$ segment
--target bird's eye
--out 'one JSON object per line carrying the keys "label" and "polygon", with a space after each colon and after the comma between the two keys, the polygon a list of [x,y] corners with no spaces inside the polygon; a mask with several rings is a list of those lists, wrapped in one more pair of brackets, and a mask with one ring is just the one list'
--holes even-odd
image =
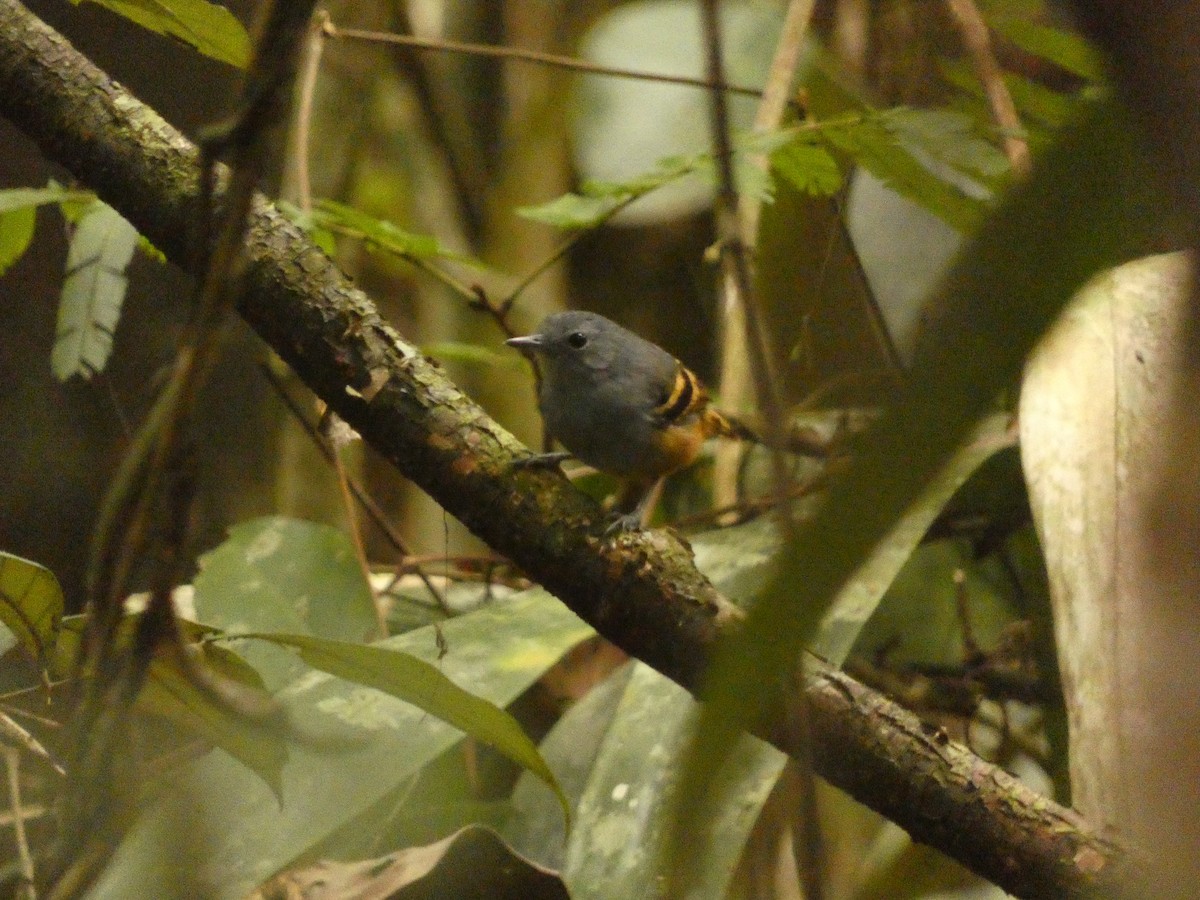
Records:
{"label": "bird's eye", "polygon": [[567,341],[570,346],[575,349],[582,349],[588,342],[588,338],[583,332],[575,332],[568,336]]}

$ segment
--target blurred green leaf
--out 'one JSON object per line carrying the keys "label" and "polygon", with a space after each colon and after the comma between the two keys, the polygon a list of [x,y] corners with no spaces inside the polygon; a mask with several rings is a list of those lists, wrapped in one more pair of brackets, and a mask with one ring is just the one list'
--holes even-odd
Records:
{"label": "blurred green leaf", "polygon": [[[288,756],[284,733],[278,725],[254,721],[207,691],[199,688],[191,675],[181,670],[175,662],[165,658],[157,658],[151,664],[146,681],[138,698],[138,709],[167,719],[224,750],[263,780],[278,800],[282,801],[282,768]],[[259,674],[233,651],[209,644],[203,647],[203,662],[215,675],[265,695],[265,687]]]}
{"label": "blurred green leaf", "polygon": [[[1065,125],[1077,111],[1082,96],[1061,93],[1023,76],[1012,73],[1005,73],[1003,79],[1025,128],[1035,134],[1039,128],[1057,129]],[[961,61],[948,62],[942,61],[939,66],[942,76],[952,85],[958,88],[974,99],[979,105],[982,121],[991,122],[990,108],[983,88],[969,63]]]}
{"label": "blurred green leaf", "polygon": [[[598,179],[612,183],[626,183],[658,165],[660,160],[690,156],[711,150],[708,93],[696,87],[586,75],[577,79],[572,97],[572,148],[576,168],[585,180]],[[678,0],[640,0],[615,5],[595,17],[579,42],[579,56],[599,65],[677,76],[705,77],[705,60],[699,6]],[[729,82],[753,87],[764,84],[782,23],[782,10],[774,4],[726,3],[719,5],[725,73]],[[711,203],[711,187],[698,179],[680,179],[622,211],[623,222],[659,222],[691,214]],[[732,94],[728,96],[731,121],[735,132],[752,126],[757,98]]]}
{"label": "blurred green leaf", "polygon": [[36,209],[31,206],[0,212],[0,277],[27,251],[34,233],[36,220]]}
{"label": "blurred green leaf", "polygon": [[921,109],[898,107],[881,112],[880,117],[886,127],[907,147],[919,149],[929,157],[988,185],[992,185],[1009,172],[1010,166],[1007,158],[999,148],[981,136],[976,130],[974,121],[967,115],[947,109]]}
{"label": "blurred green leaf", "polygon": [[1012,446],[1015,438],[1010,428],[1010,416],[998,413],[985,419],[945,466],[937,472],[841,589],[818,623],[798,623],[798,627],[805,631],[815,628],[815,635],[809,646],[811,651],[840,667],[860,633],[936,518],[955,493],[984,462],[1001,449]]}
{"label": "blurred green leaf", "polygon": [[[201,557],[195,583],[195,602],[198,616],[204,622],[229,632],[282,631],[350,641],[364,641],[377,625],[374,601],[348,536],[330,526],[282,517],[265,517],[234,525],[225,543]],[[292,653],[268,645],[256,644],[243,648],[246,659],[261,672],[269,689],[275,690],[308,670]]]}
{"label": "blurred green leaf", "polygon": [[843,182],[841,171],[835,159],[822,146],[802,141],[794,141],[771,154],[770,160],[773,171],[802,193],[814,196],[831,196],[841,189]]}
{"label": "blurred green leaf", "polygon": [[[202,0],[89,0],[153,32],[176,38],[191,46],[204,55],[242,69],[249,64],[251,49],[250,38],[245,28],[235,16],[222,6]],[[71,0],[76,6],[84,0]]]}
{"label": "blurred green leaf", "polygon": [[326,226],[319,226],[312,211],[306,211],[284,199],[276,200],[279,209],[287,218],[304,230],[315,243],[330,256],[334,256],[336,252],[336,235]]}
{"label": "blurred green leaf", "polygon": [[[578,822],[568,841],[563,874],[574,898],[657,897],[664,875],[661,855],[655,852],[670,829],[673,806],[669,801],[678,777],[677,761],[689,742],[698,705],[686,691],[642,663],[636,662],[609,724],[578,803]],[[749,834],[787,759],[781,752],[757,739],[744,735],[735,741],[725,768],[707,800],[712,814],[707,829],[689,829],[689,840],[704,850],[696,856],[698,865],[688,874],[689,897],[725,897]]]}
{"label": "blurred green leaf", "polygon": [[86,380],[103,370],[110,354],[128,283],[126,272],[137,244],[138,232],[115,209],[96,199],[79,219],[69,245],[51,364],[54,375],[62,382],[77,374]]}
{"label": "blurred green leaf", "polygon": [[485,268],[482,263],[467,255],[454,252],[445,247],[433,236],[411,233],[386,220],[376,218],[347,205],[328,199],[318,201],[311,215],[311,222],[315,228],[343,234],[363,240],[369,249],[381,251],[412,261],[425,261],[444,259],[479,268]]}
{"label": "blurred green leaf", "polygon": [[525,218],[565,229],[575,229],[599,226],[622,207],[661,187],[696,171],[704,159],[703,154],[689,157],[675,156],[659,160],[653,169],[639,174],[623,182],[613,182],[590,179],[581,184],[581,193],[568,193],[538,206],[518,207],[516,213]]}
{"label": "blurred green leaf", "polygon": [[1018,17],[996,15],[988,17],[988,24],[1023,50],[1029,53],[1047,60],[1069,72],[1091,81],[1101,81],[1105,74],[1105,66],[1103,58],[1099,51],[1078,34]]}
{"label": "blurred green leaf", "polygon": [[1130,137],[1137,132],[1124,110],[1109,102],[1095,106],[1035,168],[1032,178],[1012,191],[961,256],[943,284],[925,342],[918,348],[906,390],[863,437],[848,472],[831,483],[826,503],[783,552],[771,586],[752,609],[743,627],[714,659],[701,724],[685,765],[680,821],[694,828],[694,818],[737,733],[759,717],[780,672],[790,671],[813,634],[805,625],[816,620],[947,462],[1001,391],[1016,380],[1026,355],[1077,289],[1098,270],[1143,252],[1162,236],[1165,204],[1154,192],[1149,167]]}
{"label": "blurred green leaf", "polygon": [[978,228],[986,209],[985,203],[968,195],[960,188],[940,178],[899,143],[896,137],[880,119],[869,118],[855,124],[822,126],[819,133],[830,146],[844,153],[899,194],[913,201],[964,233],[971,233]]}
{"label": "blurred green leaf", "polygon": [[369,646],[326,640],[309,636],[274,633],[254,633],[241,636],[296,648],[308,665],[344,679],[377,689],[414,705],[460,729],[468,735],[492,746],[546,783],[559,798],[565,818],[570,819],[570,809],[565,796],[534,744],[512,716],[492,703],[462,689],[432,665],[407,653],[376,645]]}
{"label": "blurred green leaf", "polygon": [[139,234],[137,244],[138,248],[143,254],[157,262],[164,265],[168,262],[166,255],[143,235]]}
{"label": "blurred green leaf", "polygon": [[40,665],[47,665],[50,653],[57,641],[65,604],[63,592],[54,573],[39,564],[8,553],[0,552],[0,620],[22,646],[26,648]]}
{"label": "blurred green leaf", "polygon": [[[180,770],[178,790],[170,791],[138,821],[90,897],[94,900],[158,896],[180,857],[162,852],[161,833],[172,826],[175,810],[189,809],[188,825],[205,850],[195,863],[196,877],[213,886],[214,898],[242,898],[259,883],[300,856],[349,829],[348,838],[368,845],[372,836],[353,833],[359,817],[409,784],[422,769],[462,739],[462,732],[415,707],[379,691],[309,671],[280,694],[297,729],[313,738],[292,747],[282,773],[282,809],[263,782],[223,751],[214,752]],[[500,707],[509,704],[568,650],[594,632],[559,602],[542,591],[530,591],[492,604],[439,626],[420,629],[372,646],[410,653],[437,667],[450,679]],[[335,755],[322,737],[331,733],[336,743],[348,748]]]}
{"label": "blurred green leaf", "polygon": [[516,213],[524,218],[567,230],[595,227],[603,222],[624,204],[637,196],[632,194],[622,195],[614,192],[598,196],[589,196],[572,193],[565,194],[543,204],[532,206],[517,207]]}
{"label": "blurred green leaf", "polygon": [[[816,118],[816,133],[830,149],[837,151],[868,171],[900,195],[916,203],[962,232],[970,234],[977,228],[987,210],[987,204],[932,170],[938,154],[928,154],[926,159],[919,159],[897,132],[900,127],[892,122],[896,112],[876,110],[842,83],[827,69],[827,65],[812,68],[807,79],[810,111]],[[955,148],[954,155],[960,157],[972,155],[961,147],[962,141],[944,135],[940,140],[942,151],[949,145]]]}
{"label": "blurred green leaf", "polygon": [[95,200],[95,195],[86,191],[69,190],[52,181],[47,188],[19,188],[0,190],[0,213],[7,213],[15,210],[28,209],[51,203],[59,204],[84,201],[89,204]]}
{"label": "blurred green leaf", "polygon": [[524,364],[520,357],[511,353],[503,354],[479,345],[453,341],[445,341],[422,345],[421,351],[426,355],[443,362],[454,362],[505,368],[522,368]]}
{"label": "blurred green leaf", "polygon": [[931,897],[940,900],[1003,900],[1009,896],[999,888],[985,883],[956,862],[933,848],[914,842],[900,827],[890,823],[884,823],[877,833],[864,860],[854,895],[855,900],[926,900]]}

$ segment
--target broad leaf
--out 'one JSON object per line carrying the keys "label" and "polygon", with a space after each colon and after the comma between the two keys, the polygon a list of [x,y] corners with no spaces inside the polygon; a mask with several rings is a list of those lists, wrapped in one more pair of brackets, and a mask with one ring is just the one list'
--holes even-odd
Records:
{"label": "broad leaf", "polygon": [[[365,640],[377,625],[373,596],[347,536],[331,526],[281,517],[266,517],[232,526],[228,540],[200,559],[200,570],[195,579],[195,603],[200,620],[228,631],[283,631],[351,641]],[[274,690],[308,671],[293,654],[271,646],[256,644],[237,649],[261,672],[269,689]]]}
{"label": "broad leaf", "polygon": [[62,382],[77,374],[87,379],[102,371],[109,357],[128,282],[126,271],[137,245],[138,233],[120,214],[102,201],[96,200],[78,222],[68,248],[67,269],[61,296],[51,366],[56,377]]}
{"label": "broad leaf", "polygon": [[27,251],[34,233],[36,220],[36,210],[32,207],[24,207],[0,213],[0,277]]}
{"label": "broad leaf", "polygon": [[[160,885],[171,882],[181,844],[199,840],[196,877],[213,886],[211,897],[241,899],[258,883],[347,828],[352,837],[356,819],[392,795],[430,763],[463,738],[459,730],[388,694],[313,672],[295,682],[280,695],[298,728],[317,739],[292,747],[282,773],[282,809],[264,783],[226,753],[215,752],[182,768],[177,789],[157,803],[135,826],[92,896],[97,899],[160,896]],[[447,677],[503,707],[524,691],[568,649],[594,632],[557,601],[539,590],[497,600],[478,611],[440,625],[444,656],[439,649],[438,631],[429,626],[375,645],[413,654],[441,669]],[[343,746],[356,735],[360,738],[336,755],[321,738],[332,730]],[[164,839],[176,850],[164,854]],[[187,810],[184,820],[175,818],[180,810]]]}
{"label": "broad leaf", "polygon": [[[282,789],[281,772],[288,755],[281,723],[255,722],[199,687],[190,676],[168,659],[156,659],[151,665],[137,704],[139,710],[165,718],[203,738],[225,751],[261,778],[280,800]],[[221,647],[209,645],[204,648],[203,662],[217,676],[245,686],[250,690],[263,692],[264,686],[258,673],[231,651]]]}
{"label": "broad leaf", "polygon": [[565,816],[569,819],[570,811],[566,798],[535,746],[518,723],[509,713],[490,702],[462,689],[431,664],[404,652],[376,645],[370,646],[326,640],[302,635],[256,633],[242,636],[298,649],[303,660],[312,667],[347,680],[380,690],[417,707],[460,729],[468,735],[492,746],[546,783],[558,796]]}
{"label": "broad leaf", "polygon": [[[563,875],[574,898],[652,897],[662,882],[661,856],[654,851],[669,831],[674,808],[671,801],[679,773],[677,761],[689,742],[698,704],[684,689],[636,661],[597,753],[578,803],[577,823],[568,840]],[[691,829],[688,838],[703,849],[689,878],[690,897],[725,897],[750,831],[783,768],[786,756],[758,739],[742,735],[732,748],[731,761],[712,791],[708,829]],[[575,718],[561,726],[560,742],[568,739]]]}
{"label": "broad leaf", "polygon": [[40,664],[46,664],[57,639],[64,610],[64,594],[53,572],[38,564],[11,554],[0,552],[0,621],[7,627],[18,642],[29,651]]}
{"label": "broad leaf", "polygon": [[[238,19],[224,7],[206,0],[90,0],[151,31],[181,40],[205,55],[243,70],[250,61],[251,43],[247,31]],[[71,0],[76,6],[84,0]]]}
{"label": "broad leaf", "polygon": [[41,189],[19,188],[0,191],[0,276],[27,251],[35,228],[37,206],[53,203],[60,203],[83,198],[94,199],[94,195],[87,192],[71,191],[52,183],[50,187]]}
{"label": "broad leaf", "polygon": [[841,666],[864,626],[934,521],[954,494],[983,463],[999,450],[1013,445],[1015,437],[1010,428],[1010,416],[999,414],[986,419],[952,458],[929,482],[903,513],[838,594],[817,625],[810,649],[835,665]]}

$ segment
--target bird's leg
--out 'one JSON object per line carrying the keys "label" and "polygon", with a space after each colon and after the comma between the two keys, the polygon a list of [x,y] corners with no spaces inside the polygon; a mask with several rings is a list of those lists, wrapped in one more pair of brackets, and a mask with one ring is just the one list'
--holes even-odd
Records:
{"label": "bird's leg", "polygon": [[605,533],[609,535],[627,531],[644,529],[650,512],[661,494],[664,477],[648,484],[636,481],[626,482],[619,494],[615,505],[618,515],[606,528]]}

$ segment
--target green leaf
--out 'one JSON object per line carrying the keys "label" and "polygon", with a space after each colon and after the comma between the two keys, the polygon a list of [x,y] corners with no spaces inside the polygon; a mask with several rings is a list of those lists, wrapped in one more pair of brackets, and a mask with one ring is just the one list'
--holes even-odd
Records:
{"label": "green leaf", "polygon": [[404,652],[377,645],[352,644],[307,636],[275,633],[251,633],[239,636],[296,648],[310,666],[338,677],[377,689],[416,706],[463,731],[470,736],[492,746],[546,783],[558,795],[565,818],[570,819],[570,809],[565,796],[534,744],[512,716],[492,703],[462,689],[431,664]]}
{"label": "green leaf", "polygon": [[0,212],[0,277],[26,252],[33,236],[36,222],[36,211],[34,207],[25,207],[2,212]]}
{"label": "green leaf", "polygon": [[986,204],[968,195],[958,187],[940,178],[901,144],[881,120],[871,117],[854,124],[821,126],[819,133],[829,146],[843,152],[899,194],[913,201],[964,233],[971,233],[977,229],[986,211]]}
{"label": "green leaf", "polygon": [[20,188],[0,190],[0,214],[18,210],[31,209],[44,204],[86,201],[89,203],[95,200],[95,195],[89,192],[69,190],[52,181],[47,188]]}
{"label": "green leaf", "polygon": [[327,227],[317,225],[313,212],[303,210],[299,207],[285,200],[281,199],[277,201],[278,208],[287,218],[303,229],[316,244],[330,256],[334,256],[336,249],[336,235]]}
{"label": "green leaf", "polygon": [[348,235],[363,240],[369,248],[411,260],[422,261],[445,259],[479,268],[485,268],[482,263],[467,255],[456,253],[442,246],[435,237],[408,232],[388,221],[375,218],[352,207],[330,200],[319,200],[312,214],[312,223],[317,228]]}
{"label": "green leaf", "polygon": [[515,211],[521,217],[567,230],[595,227],[607,220],[617,209],[637,195],[629,193],[623,194],[615,192],[606,195],[591,196],[569,193],[541,205],[518,207]]}
{"label": "green leaf", "polygon": [[785,180],[802,193],[813,196],[831,196],[841,189],[843,183],[842,174],[836,161],[826,149],[810,142],[797,140],[790,143],[770,155],[771,168],[777,176]]}
{"label": "green leaf", "polygon": [[[264,723],[255,722],[204,690],[198,688],[193,678],[172,661],[159,658],[151,664],[146,682],[138,698],[138,710],[165,718],[224,750],[263,780],[278,800],[282,801],[282,768],[288,757],[287,746],[281,728]],[[203,650],[205,663],[219,677],[231,680],[266,696],[262,680],[256,671],[231,650],[207,644]]]}
{"label": "green leaf", "polygon": [[1132,137],[1137,131],[1125,112],[1110,101],[1093,108],[1035,168],[1030,180],[1015,188],[960,257],[944,283],[925,343],[918,350],[905,391],[862,438],[859,452],[844,475],[831,483],[825,503],[781,556],[772,585],[752,609],[743,626],[713,662],[701,725],[685,766],[682,821],[690,823],[716,771],[728,756],[732,737],[760,716],[777,672],[791,671],[812,633],[797,626],[819,616],[949,460],[1002,389],[1016,381],[1026,355],[1073,294],[1098,270],[1148,250],[1161,236],[1164,201],[1153,192],[1155,182]]}
{"label": "green leaf", "polygon": [[[285,631],[341,640],[361,641],[371,634],[377,622],[373,597],[348,536],[331,526],[281,517],[265,517],[234,525],[225,543],[201,557],[194,584],[197,614],[202,621],[228,631]],[[246,647],[243,655],[262,673],[269,689],[276,689],[308,671],[291,653],[260,644]]]}
{"label": "green leaf", "polygon": [[[584,179],[598,179],[612,183],[626,183],[657,166],[661,159],[702,153],[712,148],[707,92],[696,87],[622,79],[589,74],[577,78],[571,98],[574,166]],[[579,43],[579,56],[599,65],[655,73],[704,77],[705,59],[699,6],[675,0],[646,0],[634,3],[611,4],[605,13],[594,18]],[[755,86],[765,83],[783,18],[778,4],[750,3],[723,3],[719,9],[726,77],[732,83]],[[643,223],[676,219],[694,213],[711,204],[712,188],[697,179],[686,179],[664,186],[622,213],[623,221]],[[730,119],[735,132],[751,127],[757,105],[756,97],[728,95]]]}
{"label": "green leaf", "polygon": [[[636,662],[599,749],[578,802],[577,825],[569,835],[562,872],[573,898],[658,897],[662,880],[661,855],[655,852],[669,831],[675,806],[670,802],[679,776],[677,761],[687,747],[698,708],[696,701],[683,689],[642,663]],[[689,872],[688,897],[726,897],[750,831],[787,761],[784,754],[760,740],[743,734],[733,742],[730,765],[723,771],[708,801],[712,814],[706,828],[689,830],[689,839],[698,850],[695,868]]]}
{"label": "green leaf", "polygon": [[815,628],[815,636],[810,645],[811,651],[837,666],[841,665],[864,627],[934,521],[958,489],[990,458],[1000,450],[1013,445],[1015,439],[1010,427],[1010,417],[1005,414],[996,414],[985,419],[945,466],[937,472],[876,546],[841,590],[820,619],[799,627],[806,631]]}
{"label": "green leaf", "polygon": [[103,370],[109,357],[128,282],[125,272],[136,248],[138,233],[120,214],[97,199],[79,221],[68,248],[66,273],[59,308],[55,342],[51,359],[52,371],[61,382],[75,375],[88,379]]}
{"label": "green leaf", "polygon": [[[1032,131],[1039,127],[1057,129],[1065,125],[1077,111],[1082,96],[1059,93],[1030,79],[1013,73],[1004,73],[1003,79],[1025,127]],[[939,64],[941,73],[949,83],[963,91],[978,102],[982,120],[991,122],[991,115],[984,90],[969,63],[944,61]]]}
{"label": "green leaf", "polygon": [[490,367],[519,368],[525,366],[521,359],[510,354],[502,354],[485,347],[463,342],[448,341],[421,345],[421,352],[440,361],[456,362]]}
{"label": "green leaf", "polygon": [[1105,65],[1102,55],[1082,37],[1076,34],[1021,18],[998,16],[988,18],[991,27],[1027,52],[1047,60],[1069,72],[1091,81],[1101,81],[1105,74]]}
{"label": "green leaf", "polygon": [[[460,731],[411,705],[375,690],[311,671],[279,694],[297,728],[318,738],[336,728],[332,738],[348,748],[336,755],[319,740],[292,746],[282,774],[284,804],[281,809],[263,781],[225,753],[217,751],[181,768],[175,787],[142,816],[91,894],[94,900],[160,895],[161,885],[169,882],[178,855],[162,853],[162,834],[178,834],[177,810],[186,809],[189,830],[200,837],[206,852],[193,859],[197,877],[212,888],[214,898],[240,898],[296,858],[337,837],[366,846],[373,836],[360,834],[359,818],[394,796],[430,763],[463,739]],[[478,611],[432,627],[419,629],[374,646],[410,653],[437,667],[450,679],[502,707],[522,693],[571,647],[595,633],[560,603],[540,590],[498,597]],[[351,736],[366,737],[350,744]]]}
{"label": "green leaf", "polygon": [[65,209],[81,202],[92,203],[96,198],[91,192],[68,190],[52,180],[47,188],[20,188],[0,190],[0,276],[27,251],[34,232],[36,220],[35,207],[57,202]]}
{"label": "green leaf", "polygon": [[900,107],[881,112],[880,117],[886,127],[907,147],[919,149],[929,157],[990,185],[1007,174],[1010,168],[1008,159],[1000,149],[979,134],[972,119],[965,114],[945,109],[919,109]]}
{"label": "green leaf", "polygon": [[50,652],[56,644],[65,605],[63,592],[53,572],[33,562],[11,554],[0,552],[0,620],[41,665],[48,664]]}
{"label": "green leaf", "polygon": [[[246,29],[236,17],[222,6],[202,0],[90,0],[153,32],[182,40],[204,55],[242,69],[248,67],[251,51],[251,42]],[[76,6],[84,0],[71,0]]]}

